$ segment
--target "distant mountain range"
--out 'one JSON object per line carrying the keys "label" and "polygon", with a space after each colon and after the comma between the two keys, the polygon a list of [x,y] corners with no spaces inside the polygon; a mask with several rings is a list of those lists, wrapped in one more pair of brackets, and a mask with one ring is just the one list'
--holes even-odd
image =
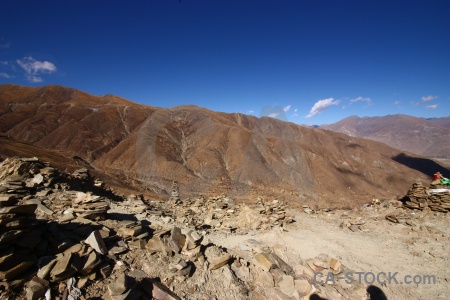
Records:
{"label": "distant mountain range", "polygon": [[230,114],[215,112],[195,106],[184,106],[167,109],[152,107],[135,103],[112,95],[97,97],[75,89],[58,86],[48,86],[32,88],[14,85],[1,85],[0,90],[0,131],[3,135],[0,146],[0,154],[5,156],[30,154],[43,155],[52,163],[53,158],[58,165],[64,164],[64,158],[71,162],[66,166],[81,165],[87,167],[116,184],[128,184],[137,186],[151,194],[163,196],[169,193],[173,180],[179,183],[181,196],[226,194],[237,199],[253,201],[260,196],[266,199],[278,198],[297,203],[319,203],[330,206],[357,205],[369,201],[372,197],[388,198],[404,194],[417,177],[427,181],[436,170],[447,174],[449,170],[433,161],[392,148],[382,143],[318,128],[312,129],[267,117],[258,118],[236,113]]}
{"label": "distant mountain range", "polygon": [[382,142],[394,148],[414,153],[425,157],[450,159],[450,117],[424,119],[400,114],[377,117],[363,117],[351,116],[333,124],[321,126],[321,128],[327,129],[344,133],[351,136],[367,138],[373,140]]}

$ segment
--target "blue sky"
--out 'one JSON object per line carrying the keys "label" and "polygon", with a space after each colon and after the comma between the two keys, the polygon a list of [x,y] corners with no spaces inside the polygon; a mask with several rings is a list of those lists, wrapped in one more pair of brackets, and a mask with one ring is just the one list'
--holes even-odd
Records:
{"label": "blue sky", "polygon": [[0,12],[0,84],[9,83],[31,86],[55,84],[76,88],[95,95],[114,94],[136,102],[161,107],[171,107],[186,104],[193,104],[218,111],[273,116],[301,124],[323,124],[332,123],[351,115],[376,116],[401,113],[421,117],[440,117],[450,115],[450,1],[346,0],[275,1],[215,0],[149,0],[145,1],[87,0],[2,0]]}

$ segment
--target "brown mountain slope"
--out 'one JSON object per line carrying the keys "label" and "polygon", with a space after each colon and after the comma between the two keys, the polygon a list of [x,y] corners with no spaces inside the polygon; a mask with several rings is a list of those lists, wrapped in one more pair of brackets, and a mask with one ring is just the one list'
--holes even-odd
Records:
{"label": "brown mountain slope", "polygon": [[0,130],[15,139],[42,147],[57,149],[81,156],[99,170],[136,182],[154,192],[169,192],[172,180],[179,181],[182,196],[225,193],[237,198],[254,200],[257,196],[282,198],[294,201],[325,201],[330,205],[366,202],[373,197],[390,197],[405,193],[416,178],[429,179],[428,175],[438,170],[445,173],[449,171],[429,160],[402,153],[383,144],[321,129],[311,129],[269,118],[259,118],[238,114],[219,113],[193,106],[186,106],[169,109],[154,108],[127,101],[114,96],[96,97],[76,90],[53,86],[38,88],[29,88],[7,85],[0,87]]}
{"label": "brown mountain slope", "polygon": [[450,158],[450,127],[446,127],[449,118],[426,119],[403,115],[389,115],[381,117],[368,117],[360,118],[356,116],[351,116],[331,125],[321,126],[323,128],[344,133],[353,136],[366,138],[382,142],[392,147],[402,150],[409,151],[416,154],[427,157]]}
{"label": "brown mountain slope", "polygon": [[426,119],[431,123],[442,127],[449,128],[450,128],[450,116],[447,117],[435,118]]}
{"label": "brown mountain slope", "polygon": [[20,141],[29,143],[45,148],[58,149],[70,152],[75,155],[80,155],[91,160],[96,158],[115,146],[140,124],[154,110],[150,107],[142,106],[115,96],[95,97],[81,91],[57,86],[47,86],[39,88],[31,88],[12,85],[3,85],[0,89],[0,130]]}

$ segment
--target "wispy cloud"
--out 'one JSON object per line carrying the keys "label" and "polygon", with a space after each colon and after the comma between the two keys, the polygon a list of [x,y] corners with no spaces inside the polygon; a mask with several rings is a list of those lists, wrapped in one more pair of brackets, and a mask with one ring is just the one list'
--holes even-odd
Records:
{"label": "wispy cloud", "polygon": [[429,96],[425,96],[421,97],[421,101],[419,102],[415,102],[414,105],[417,106],[425,105],[427,103],[434,100],[438,99],[438,96],[428,95]]}
{"label": "wispy cloud", "polygon": [[254,115],[255,111],[253,110],[249,110],[247,113],[247,114],[252,115]]}
{"label": "wispy cloud", "polygon": [[291,108],[291,105],[288,105],[284,107],[283,110],[284,112],[288,112]]}
{"label": "wispy cloud", "polygon": [[40,74],[47,74],[51,73],[56,72],[57,68],[54,64],[48,61],[39,61],[29,56],[30,57],[25,57],[16,61],[19,66],[25,71],[27,78],[30,82],[34,82],[34,83],[44,81]]}
{"label": "wispy cloud", "polygon": [[12,77],[14,76],[10,75],[12,70],[13,72],[14,70],[8,61],[0,61],[0,78],[7,78],[5,79],[14,78]]}
{"label": "wispy cloud", "polygon": [[326,99],[325,99],[317,101],[311,109],[309,113],[305,118],[310,118],[318,114],[319,114],[325,110],[330,106],[339,104],[339,100],[334,100],[334,98],[328,98]]}
{"label": "wispy cloud", "polygon": [[272,113],[267,116],[273,118],[278,118],[279,114],[277,113]]}
{"label": "wispy cloud", "polygon": [[428,109],[435,109],[440,105],[438,104],[435,104],[431,105],[425,107]]}
{"label": "wispy cloud", "polygon": [[350,101],[349,100],[350,104],[358,102],[363,102],[367,103],[368,107],[369,106],[372,104],[372,100],[370,98],[366,97],[359,97],[352,99]]}
{"label": "wispy cloud", "polygon": [[397,100],[398,101],[394,101],[394,105],[400,105],[401,102]]}
{"label": "wispy cloud", "polygon": [[421,97],[422,103],[424,103],[434,100],[438,98],[438,96],[428,95],[430,96],[425,96]]}

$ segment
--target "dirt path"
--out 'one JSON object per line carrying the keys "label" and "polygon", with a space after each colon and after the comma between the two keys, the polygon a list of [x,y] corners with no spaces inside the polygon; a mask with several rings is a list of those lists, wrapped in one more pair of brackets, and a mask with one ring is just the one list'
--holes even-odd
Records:
{"label": "dirt path", "polygon": [[[383,285],[375,281],[374,285],[379,286],[390,300],[399,299],[449,299],[450,291],[450,272],[448,267],[450,250],[450,240],[449,215],[408,211],[417,226],[413,227],[389,222],[383,217],[388,213],[395,211],[395,208],[384,208],[380,209],[366,208],[359,211],[336,211],[328,214],[310,215],[303,213],[296,213],[297,222],[284,230],[254,231],[242,236],[222,236],[218,234],[211,238],[217,243],[230,248],[238,246],[247,239],[252,238],[265,243],[270,246],[277,244],[287,247],[293,258],[297,260],[289,263],[297,264],[303,260],[315,257],[322,253],[340,259],[345,266],[356,272],[372,272],[376,274],[380,272],[399,272],[395,277],[400,284],[393,282]],[[401,284],[407,275],[434,275],[436,279],[436,284]],[[346,228],[340,228],[340,223],[344,220],[353,217],[361,217],[366,222],[361,231],[354,232]]]}

